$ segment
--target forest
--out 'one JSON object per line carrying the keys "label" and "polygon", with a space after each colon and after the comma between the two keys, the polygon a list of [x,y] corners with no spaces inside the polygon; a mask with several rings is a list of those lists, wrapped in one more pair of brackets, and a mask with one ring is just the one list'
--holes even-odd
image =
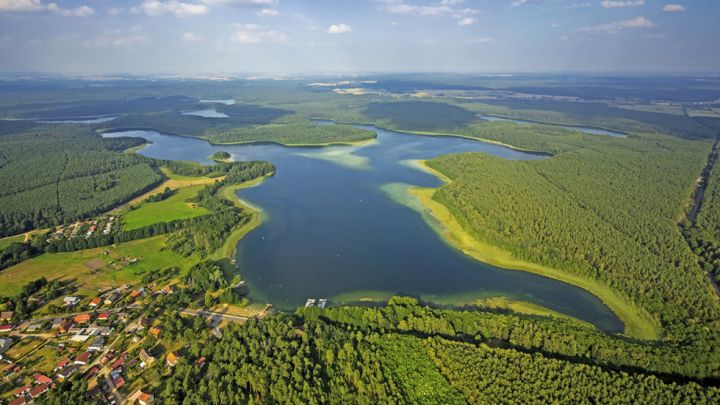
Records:
{"label": "forest", "polygon": [[496,123],[470,125],[463,134],[504,142],[523,148],[547,151],[554,154],[552,158],[533,161],[509,161],[478,153],[470,153],[444,156],[431,160],[428,164],[454,181],[435,192],[434,198],[448,207],[464,228],[479,240],[502,248],[518,258],[600,281],[644,308],[661,321],[667,341],[681,341],[692,336],[697,339],[714,339],[714,335],[695,325],[717,323],[719,308],[693,254],[687,247],[676,222],[691,193],[694,179],[702,169],[711,144],[704,141],[688,142],[669,137],[651,135],[635,136],[624,139],[596,136],[586,136],[560,129],[522,130],[520,124]]}
{"label": "forest", "polygon": [[[161,401],[172,403],[351,403],[407,403],[450,404],[524,401],[530,403],[568,401],[578,403],[614,402],[691,403],[704,404],[718,401],[720,393],[717,388],[706,388],[694,382],[672,382],[647,373],[618,371],[571,360],[555,358],[535,352],[516,351],[449,337],[441,331],[418,333],[372,328],[375,313],[350,307],[355,324],[351,327],[325,317],[320,309],[301,311],[296,315],[281,314],[261,321],[250,321],[244,325],[228,324],[219,340],[211,337],[208,331],[180,318],[165,323],[164,330],[184,330],[185,336],[192,336],[192,343],[181,353],[182,359],[171,375],[149,384]],[[383,311],[390,314],[416,311],[414,318],[418,325],[423,323],[423,314],[405,299],[393,299]],[[207,360],[204,366],[198,365],[196,360],[202,356]]]}
{"label": "forest", "polygon": [[63,125],[34,125],[17,132],[0,136],[0,236],[12,235],[33,229],[57,225],[92,216],[108,210],[148,190],[163,180],[150,159],[137,155],[118,152],[118,148],[137,146],[139,141],[130,141],[126,139],[104,140],[85,126]]}

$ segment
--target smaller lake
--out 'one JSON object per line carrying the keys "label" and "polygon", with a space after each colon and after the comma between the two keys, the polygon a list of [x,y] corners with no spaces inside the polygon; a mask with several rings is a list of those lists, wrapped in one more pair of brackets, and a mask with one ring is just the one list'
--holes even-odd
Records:
{"label": "smaller lake", "polygon": [[57,123],[70,123],[89,124],[102,123],[111,121],[119,117],[117,116],[94,116],[90,117],[75,117],[55,119],[41,120],[37,120],[37,122],[42,123],[48,123],[52,124]]}
{"label": "smaller lake", "polygon": [[233,99],[200,99],[199,101],[202,103],[217,103],[227,105],[231,105],[235,104],[235,100]]}
{"label": "smaller lake", "polygon": [[600,128],[584,126],[566,125],[555,124],[510,118],[488,115],[477,115],[477,117],[487,121],[507,121],[519,124],[535,124],[556,126],[578,131],[594,135],[602,135],[614,137],[625,138],[626,134],[620,132],[608,130]]}
{"label": "smaller lake", "polygon": [[226,118],[229,116],[221,112],[219,112],[213,108],[205,109],[184,112],[180,113],[183,115],[193,116],[197,116],[207,118]]}

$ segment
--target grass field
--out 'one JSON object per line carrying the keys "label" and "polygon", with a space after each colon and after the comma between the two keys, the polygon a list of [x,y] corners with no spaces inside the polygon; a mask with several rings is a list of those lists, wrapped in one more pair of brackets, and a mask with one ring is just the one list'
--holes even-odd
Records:
{"label": "grass field", "polygon": [[[462,227],[446,207],[432,198],[437,189],[429,188],[411,188],[409,191],[423,206],[432,217],[429,221],[440,235],[450,244],[464,253],[476,259],[489,264],[506,269],[527,271],[562,281],[582,288],[597,296],[602,301],[621,319],[625,326],[625,334],[633,337],[650,340],[657,340],[660,336],[660,329],[658,324],[644,311],[626,300],[610,288],[597,281],[586,278],[575,276],[559,270],[538,264],[516,259],[508,252],[496,246],[481,242],[474,238],[466,231]],[[422,161],[420,166],[447,182],[448,178],[426,166]]]}
{"label": "grass field", "polygon": [[[107,247],[64,253],[47,253],[12,266],[0,273],[0,296],[11,296],[17,294],[25,284],[42,276],[50,280],[58,279],[73,282],[80,286],[79,292],[90,292],[122,284],[137,282],[144,273],[175,266],[180,267],[181,274],[198,261],[195,257],[186,258],[176,254],[168,249],[164,249],[164,236],[155,237],[119,244],[115,247]],[[107,265],[100,270],[93,270],[90,265],[99,260]],[[139,258],[135,264],[122,265],[122,258]],[[108,251],[108,256],[102,253]]]}
{"label": "grass field", "polygon": [[19,243],[24,241],[25,239],[25,234],[18,234],[20,235],[11,236],[3,238],[0,239],[0,250],[4,249],[12,243]]}
{"label": "grass field", "polygon": [[192,185],[186,187],[178,188],[175,194],[164,200],[156,202],[144,202],[136,209],[127,211],[123,215],[123,230],[130,230],[139,228],[159,222],[166,222],[175,220],[192,218],[210,213],[206,208],[199,207],[185,201],[195,196],[206,185]]}

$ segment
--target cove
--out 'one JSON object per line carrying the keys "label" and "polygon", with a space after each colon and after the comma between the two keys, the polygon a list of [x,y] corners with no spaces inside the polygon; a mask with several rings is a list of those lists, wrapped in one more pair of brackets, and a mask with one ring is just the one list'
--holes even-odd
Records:
{"label": "cove", "polygon": [[260,185],[237,192],[240,198],[264,211],[264,223],[243,238],[238,244],[237,263],[252,299],[289,310],[302,305],[307,298],[328,298],[333,302],[347,302],[366,297],[382,298],[397,293],[413,295],[433,302],[450,303],[470,303],[473,299],[503,296],[530,302],[587,321],[607,332],[622,332],[623,324],[603,302],[585,290],[556,280],[522,271],[509,271],[478,262],[446,244],[418,212],[398,202],[397,191],[407,186],[436,187],[441,185],[440,179],[413,166],[410,161],[461,152],[485,152],[501,158],[518,160],[539,159],[544,157],[488,143],[453,137],[431,137],[406,134],[361,125],[378,133],[377,142],[364,146],[342,146],[318,148],[289,148],[273,144],[213,145],[203,140],[163,134],[152,131],[127,131],[103,134],[106,136],[139,136],[153,142],[140,152],[149,157],[210,163],[207,157],[218,151],[228,151],[235,160],[268,160],[277,167],[277,174]]}

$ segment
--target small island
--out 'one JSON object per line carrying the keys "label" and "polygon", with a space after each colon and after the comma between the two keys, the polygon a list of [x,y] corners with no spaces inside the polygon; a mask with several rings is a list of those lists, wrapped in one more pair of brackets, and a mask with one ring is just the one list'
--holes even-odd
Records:
{"label": "small island", "polygon": [[212,160],[219,163],[227,163],[232,161],[232,157],[230,153],[223,151],[217,151],[208,158]]}

